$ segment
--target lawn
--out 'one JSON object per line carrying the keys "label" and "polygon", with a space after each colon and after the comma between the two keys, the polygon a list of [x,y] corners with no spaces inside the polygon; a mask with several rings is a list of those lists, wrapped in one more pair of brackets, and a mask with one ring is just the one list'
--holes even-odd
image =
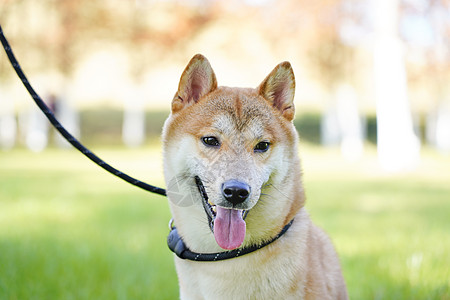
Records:
{"label": "lawn", "polygon": [[[38,154],[19,149],[0,153],[0,299],[176,299],[178,295],[177,281],[172,255],[165,244],[170,214],[165,198],[145,192],[109,175],[73,150],[50,149]],[[364,160],[358,163],[347,163],[334,151],[321,149],[315,146],[307,146],[302,150],[307,196],[307,207],[314,221],[326,230],[332,238],[340,256],[351,299],[450,299],[450,158],[425,149],[420,167],[410,172],[388,175],[378,168],[373,150],[369,150]],[[94,149],[97,154],[123,171],[152,184],[163,186],[159,145],[153,145],[137,149],[111,148]]]}

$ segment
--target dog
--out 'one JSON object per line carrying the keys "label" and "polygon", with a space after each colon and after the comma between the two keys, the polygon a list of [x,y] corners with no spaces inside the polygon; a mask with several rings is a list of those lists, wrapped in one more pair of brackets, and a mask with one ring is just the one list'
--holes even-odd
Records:
{"label": "dog", "polygon": [[[298,135],[293,125],[295,80],[293,70],[289,62],[284,62],[276,66],[257,88],[235,88],[218,86],[215,74],[209,62],[203,55],[197,54],[191,60],[182,74],[177,91],[171,103],[171,112],[163,127],[163,156],[164,174],[173,222],[172,229],[176,228],[175,262],[179,282],[181,299],[348,299],[347,292],[338,257],[327,235],[312,223],[304,207],[305,199],[300,161],[298,157]],[[194,253],[190,260],[182,258],[181,253]],[[218,258],[232,254],[234,258],[213,261]],[[209,255],[211,261],[194,261]]]}

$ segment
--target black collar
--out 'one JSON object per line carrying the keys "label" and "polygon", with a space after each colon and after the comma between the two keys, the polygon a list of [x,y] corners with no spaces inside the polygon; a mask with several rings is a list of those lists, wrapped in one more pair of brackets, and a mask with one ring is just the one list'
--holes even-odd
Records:
{"label": "black collar", "polygon": [[288,224],[284,226],[282,230],[272,239],[266,242],[259,245],[255,245],[247,247],[235,249],[235,250],[216,253],[200,253],[192,252],[185,244],[179,235],[176,227],[171,226],[171,230],[168,237],[167,242],[170,250],[176,254],[179,258],[195,261],[216,261],[229,259],[234,258],[245,255],[260,249],[270,244],[275,241],[283,235],[289,228],[293,224],[294,218]]}

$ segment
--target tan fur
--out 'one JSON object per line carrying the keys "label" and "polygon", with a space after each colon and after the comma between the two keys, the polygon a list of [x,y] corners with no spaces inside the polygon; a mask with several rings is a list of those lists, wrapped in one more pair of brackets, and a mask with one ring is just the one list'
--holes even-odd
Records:
{"label": "tan fur", "polygon": [[[193,251],[203,253],[224,252],[217,244],[209,227],[199,193],[193,179],[196,175],[202,179],[212,204],[221,206],[227,205],[221,195],[220,184],[227,180],[234,179],[246,182],[251,188],[251,195],[238,209],[250,210],[246,219],[246,234],[242,247],[261,243],[273,239],[290,220],[295,219],[289,230],[277,241],[248,255],[220,262],[194,262],[175,258],[180,287],[180,299],[347,299],[347,294],[338,259],[331,243],[323,231],[312,224],[304,208],[305,197],[301,179],[300,162],[297,153],[298,136],[292,123],[295,111],[293,102],[295,85],[294,75],[289,62],[280,63],[256,89],[218,87],[215,75],[208,61],[202,55],[195,55],[181,76],[179,87],[172,103],[172,113],[166,121],[163,131],[164,157],[164,170],[171,210],[179,233],[188,247]],[[221,146],[216,148],[207,147],[200,141],[203,136],[216,136],[221,142]],[[270,141],[270,149],[263,153],[256,153],[253,149],[259,141]],[[192,203],[181,205],[177,202],[180,195],[190,195]],[[184,184],[176,186],[176,190],[172,191],[174,178],[182,180]]]}

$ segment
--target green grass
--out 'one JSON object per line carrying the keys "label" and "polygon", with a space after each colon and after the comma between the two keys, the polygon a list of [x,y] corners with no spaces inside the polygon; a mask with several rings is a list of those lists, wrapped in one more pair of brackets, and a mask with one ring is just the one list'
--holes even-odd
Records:
{"label": "green grass", "polygon": [[[0,152],[0,299],[177,299],[178,287],[172,256],[166,245],[167,224],[170,214],[165,198],[142,191],[106,173],[73,150],[47,150],[41,153],[32,153],[21,149],[8,152]],[[374,155],[371,150],[362,162],[355,164],[346,163],[334,152],[309,146],[302,150],[307,196],[307,207],[314,221],[329,233],[339,253],[351,299],[450,299],[450,157],[444,157],[430,151],[424,151],[422,165],[412,172],[388,175],[378,169]],[[107,149],[96,149],[97,154],[120,169],[145,181],[163,186],[159,146],[153,146],[133,150],[121,148]]]}

